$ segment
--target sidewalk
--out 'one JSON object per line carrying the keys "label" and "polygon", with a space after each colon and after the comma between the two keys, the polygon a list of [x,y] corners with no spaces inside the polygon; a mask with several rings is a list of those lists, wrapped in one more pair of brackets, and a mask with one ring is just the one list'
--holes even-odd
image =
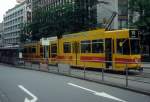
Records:
{"label": "sidewalk", "polygon": [[[102,74],[103,73],[99,72],[86,71],[85,77],[88,79],[97,81],[103,81],[109,84],[116,85],[122,87],[126,87],[126,77],[125,75],[115,74],[108,73],[104,73],[104,79],[102,80]],[[136,76],[129,75],[128,78],[128,88],[131,88],[137,90],[146,92],[150,92],[150,78],[143,78],[139,76],[140,77],[134,77]],[[79,77],[83,77],[84,76],[84,72],[82,71],[78,71],[74,69],[70,72],[72,72],[71,74]]]}
{"label": "sidewalk", "polygon": [[148,63],[144,63],[143,62],[142,67],[146,68],[150,68],[150,62]]}

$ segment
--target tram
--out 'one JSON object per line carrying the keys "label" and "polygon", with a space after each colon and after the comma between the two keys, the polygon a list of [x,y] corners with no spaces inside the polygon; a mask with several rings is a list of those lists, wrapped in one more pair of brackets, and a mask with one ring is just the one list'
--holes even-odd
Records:
{"label": "tram", "polygon": [[[104,29],[98,29],[96,30],[88,31],[71,34],[63,35],[62,38],[58,39],[55,37],[50,38],[49,42],[48,51],[48,60],[49,64],[53,64],[62,63],[71,64],[69,65],[83,68],[82,67],[94,68],[104,68],[110,70],[120,71],[124,71],[126,68],[131,69],[140,69],[141,67],[141,63],[140,65],[141,60],[141,56],[140,51],[141,47],[140,46],[139,31],[135,29],[129,30],[130,29],[117,30],[107,31]],[[45,57],[44,58],[45,53],[44,48],[41,43],[40,40],[39,42],[27,44],[24,44],[24,49],[23,54],[24,58],[29,60],[32,61],[42,61]]]}

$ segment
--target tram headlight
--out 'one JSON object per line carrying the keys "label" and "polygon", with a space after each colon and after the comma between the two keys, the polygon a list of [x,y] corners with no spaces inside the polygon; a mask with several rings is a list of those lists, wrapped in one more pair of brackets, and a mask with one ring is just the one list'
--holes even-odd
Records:
{"label": "tram headlight", "polygon": [[139,63],[140,61],[140,59],[139,58],[135,58],[135,63]]}

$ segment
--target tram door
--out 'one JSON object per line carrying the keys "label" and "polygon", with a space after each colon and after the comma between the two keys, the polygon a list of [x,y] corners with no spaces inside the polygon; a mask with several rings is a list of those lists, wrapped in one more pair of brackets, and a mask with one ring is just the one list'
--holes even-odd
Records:
{"label": "tram door", "polygon": [[57,56],[57,44],[51,44],[51,48],[49,49],[51,49],[50,54],[51,60],[55,60]]}
{"label": "tram door", "polygon": [[112,61],[111,63],[112,59],[112,39],[110,38],[106,38],[105,41],[105,56],[106,64],[106,68],[108,68],[112,67]]}

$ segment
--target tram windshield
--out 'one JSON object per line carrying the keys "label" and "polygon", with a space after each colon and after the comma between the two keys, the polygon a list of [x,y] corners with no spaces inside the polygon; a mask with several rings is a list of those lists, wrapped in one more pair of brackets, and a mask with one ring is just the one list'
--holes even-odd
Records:
{"label": "tram windshield", "polygon": [[125,55],[130,55],[131,53],[131,55],[135,54],[139,54],[140,52],[140,46],[139,39],[117,39],[117,53]]}
{"label": "tram windshield", "polygon": [[140,52],[140,46],[139,39],[130,39],[131,49],[131,54],[139,54]]}
{"label": "tram windshield", "polygon": [[117,39],[117,53],[127,55],[131,54],[130,53],[129,39]]}

